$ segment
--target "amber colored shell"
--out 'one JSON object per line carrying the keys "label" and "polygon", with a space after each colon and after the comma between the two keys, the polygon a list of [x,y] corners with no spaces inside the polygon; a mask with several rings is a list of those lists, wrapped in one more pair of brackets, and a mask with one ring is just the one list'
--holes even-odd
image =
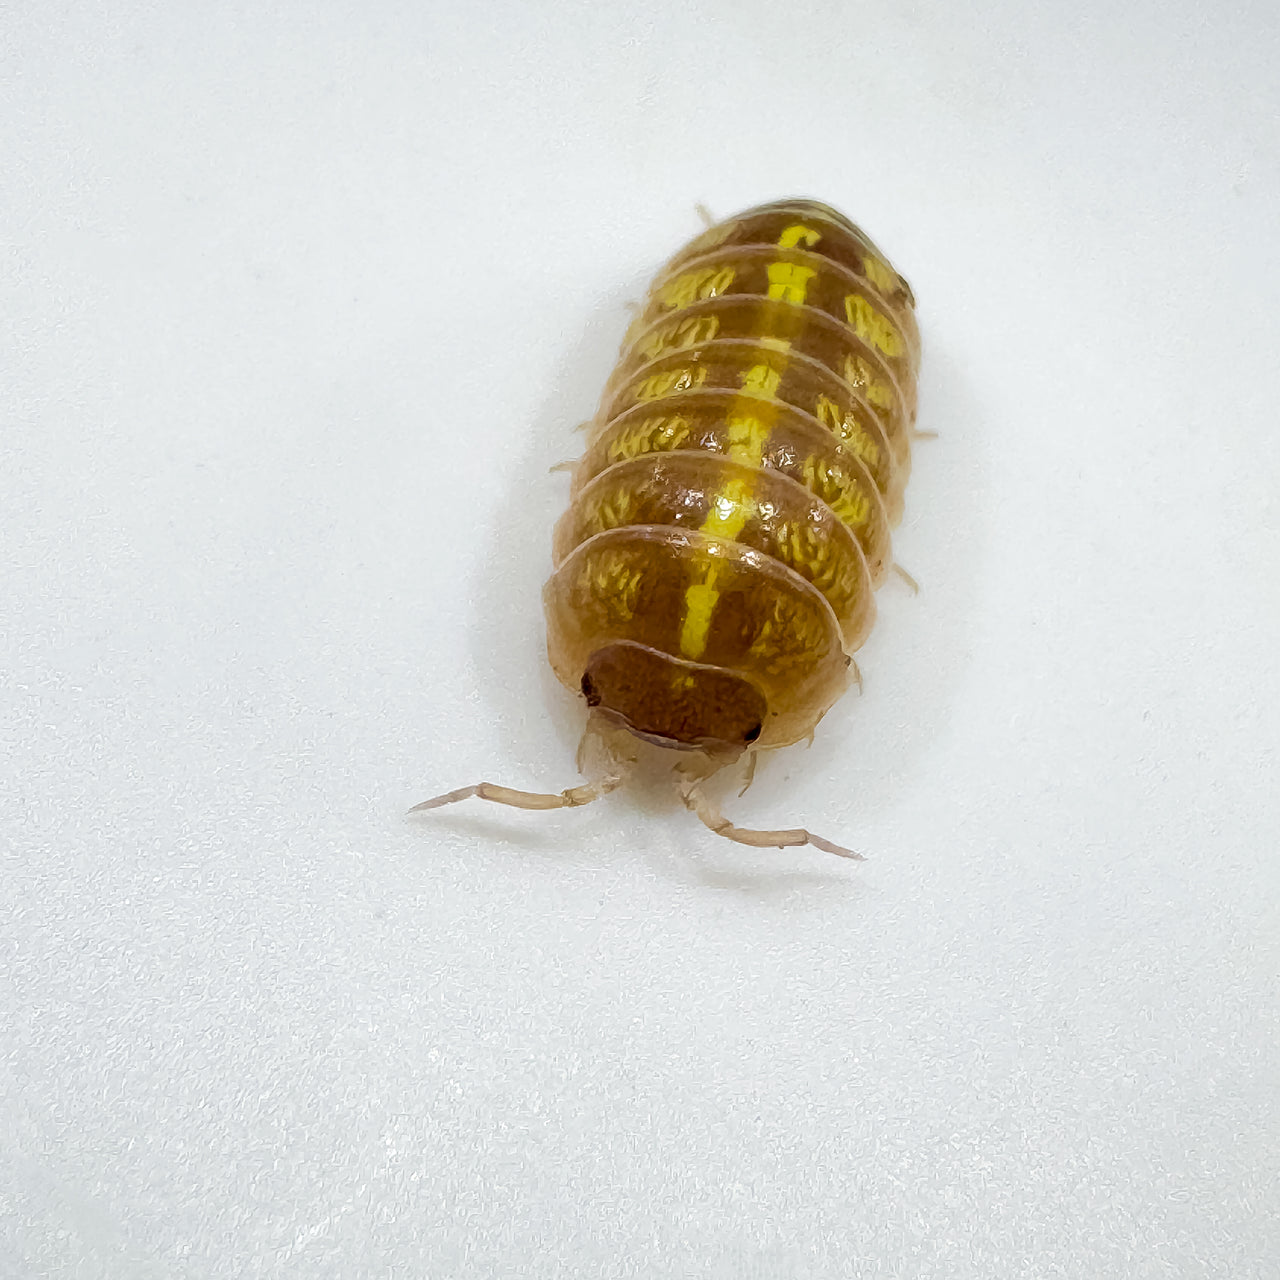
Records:
{"label": "amber colored shell", "polygon": [[848,683],[849,656],[865,640],[874,619],[874,591],[891,563],[889,532],[901,516],[915,410],[920,343],[911,290],[862,232],[828,206],[800,199],[758,207],[708,229],[661,268],[626,338],[574,475],[571,505],[555,529],[554,573],[545,590],[550,660],[567,687],[590,692],[593,670],[624,687],[628,728],[685,746],[683,729],[648,726],[645,682],[666,680],[661,696],[674,708],[672,688],[700,685],[712,711],[682,705],[667,713],[673,724],[759,722],[733,732],[760,746],[780,746],[807,736]]}

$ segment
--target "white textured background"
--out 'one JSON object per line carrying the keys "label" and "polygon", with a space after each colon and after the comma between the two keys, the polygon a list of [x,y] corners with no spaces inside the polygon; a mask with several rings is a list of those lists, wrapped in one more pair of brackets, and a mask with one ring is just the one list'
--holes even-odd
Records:
{"label": "white textured background", "polygon": [[[1280,1277],[1280,788],[1277,784],[1280,602],[1280,14],[1274,4],[517,3],[185,5],[121,2],[0,7],[0,608],[3,666],[0,886],[0,1276],[7,1277],[934,1277],[939,1278]],[[776,757],[732,814],[764,825],[802,821],[873,856],[859,867],[810,851],[752,852],[716,840],[654,791],[552,816],[467,806],[409,822],[409,803],[481,777],[556,790],[571,783],[580,712],[545,673],[538,594],[567,481],[546,467],[573,451],[648,272],[697,228],[695,200],[721,213],[792,192],[829,200],[864,224],[916,287],[926,345],[920,446],[897,554],[924,584],[918,599],[891,581],[862,663],[867,688],[828,716],[813,747]]]}

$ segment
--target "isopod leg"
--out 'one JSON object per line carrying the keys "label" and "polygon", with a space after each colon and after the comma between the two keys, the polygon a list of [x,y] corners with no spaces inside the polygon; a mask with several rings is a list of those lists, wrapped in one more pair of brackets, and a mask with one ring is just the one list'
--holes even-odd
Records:
{"label": "isopod leg", "polygon": [[621,784],[624,775],[620,773],[601,778],[595,782],[567,789],[559,793],[538,793],[523,791],[485,782],[451,791],[423,802],[410,808],[409,813],[426,811],[474,797],[499,804],[530,810],[547,810],[586,805],[615,789]]}
{"label": "isopod leg", "polygon": [[838,845],[801,828],[767,831],[737,827],[724,817],[695,783],[681,788],[680,792],[683,803],[713,832],[741,844],[761,848],[811,845],[825,852],[856,860],[863,860],[863,855]]}
{"label": "isopod leg", "polygon": [[913,595],[918,595],[920,589],[918,581],[902,566],[898,562],[894,561],[891,565],[892,571],[898,575],[910,589]]}

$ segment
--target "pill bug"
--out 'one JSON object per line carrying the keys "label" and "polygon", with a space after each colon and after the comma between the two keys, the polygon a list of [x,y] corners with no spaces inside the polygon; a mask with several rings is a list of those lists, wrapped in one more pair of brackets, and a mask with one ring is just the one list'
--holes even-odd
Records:
{"label": "pill bug", "polygon": [[850,681],[852,657],[874,622],[874,591],[890,566],[889,531],[901,516],[915,411],[920,342],[910,287],[855,224],[825,204],[797,199],[763,205],[709,227],[661,268],[627,333],[573,475],[570,507],[553,531],[554,571],[544,590],[549,659],[560,682],[584,697],[589,711],[578,765],[594,754],[597,777],[559,793],[535,794],[484,782],[440,795],[414,808],[429,809],[471,797],[536,810],[583,805],[617,788],[635,767],[641,739],[668,751],[682,801],[711,831],[759,847],[811,844],[842,856],[860,856],[804,829],[756,830],[737,827],[721,815],[702,787],[710,775],[756,752],[805,740]]}

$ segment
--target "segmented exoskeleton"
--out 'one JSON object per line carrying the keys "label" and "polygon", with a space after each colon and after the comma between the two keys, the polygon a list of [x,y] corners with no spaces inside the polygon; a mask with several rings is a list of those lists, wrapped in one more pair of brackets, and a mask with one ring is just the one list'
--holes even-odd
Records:
{"label": "segmented exoskeleton", "polygon": [[756,831],[735,827],[720,815],[701,788],[707,776],[749,753],[806,739],[849,681],[852,653],[864,642],[874,618],[874,591],[890,566],[889,530],[900,518],[909,466],[920,345],[911,290],[860,230],[830,207],[805,199],[757,207],[709,228],[661,268],[628,334],[573,476],[571,505],[553,534],[555,570],[545,589],[549,657],[560,682],[584,695],[589,711],[585,740],[605,761],[596,780],[555,794],[525,793],[483,782],[417,805],[423,810],[472,796],[536,810],[585,804],[620,785],[635,760],[637,738],[671,750],[682,799],[713,831],[751,846],[810,844],[847,856],[858,856],[802,829]]}

